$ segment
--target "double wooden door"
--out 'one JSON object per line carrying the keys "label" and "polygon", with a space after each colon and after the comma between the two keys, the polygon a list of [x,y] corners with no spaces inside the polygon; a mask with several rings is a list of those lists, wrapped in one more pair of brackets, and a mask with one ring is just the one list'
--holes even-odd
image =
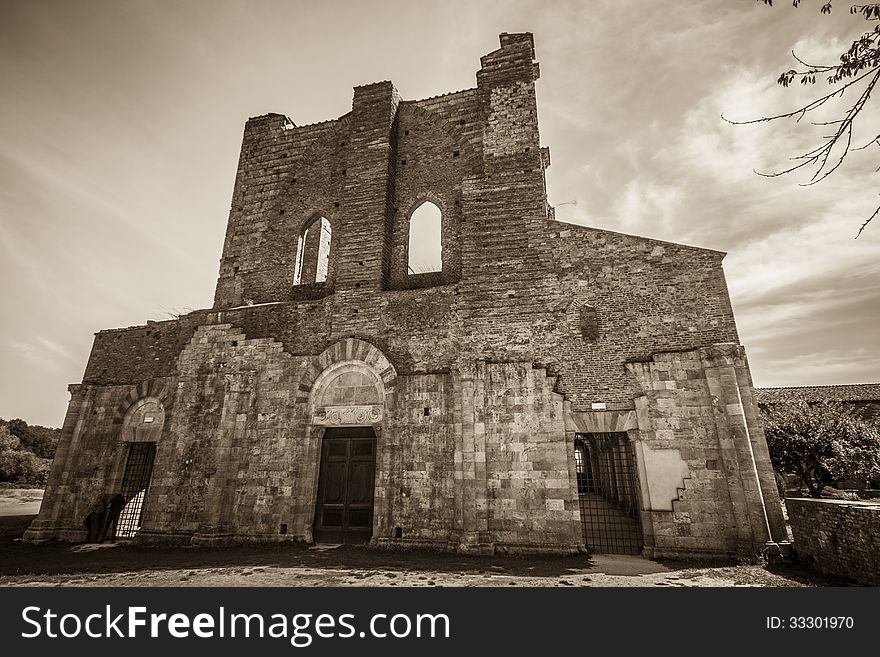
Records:
{"label": "double wooden door", "polygon": [[328,543],[366,543],[372,538],[376,443],[375,432],[369,427],[327,429],[323,439],[320,474],[316,507],[314,536],[316,541]]}

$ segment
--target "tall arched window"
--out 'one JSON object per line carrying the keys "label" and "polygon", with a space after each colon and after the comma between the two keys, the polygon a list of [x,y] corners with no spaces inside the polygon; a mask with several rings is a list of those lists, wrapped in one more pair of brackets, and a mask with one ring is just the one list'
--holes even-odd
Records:
{"label": "tall arched window", "polygon": [[325,282],[327,278],[329,259],[332,237],[332,228],[329,221],[324,216],[315,216],[306,226],[300,235],[298,240],[294,279],[294,285]]}
{"label": "tall arched window", "polygon": [[410,217],[408,270],[409,274],[417,274],[429,272],[442,271],[442,216],[440,208],[430,201],[425,201],[414,210]]}

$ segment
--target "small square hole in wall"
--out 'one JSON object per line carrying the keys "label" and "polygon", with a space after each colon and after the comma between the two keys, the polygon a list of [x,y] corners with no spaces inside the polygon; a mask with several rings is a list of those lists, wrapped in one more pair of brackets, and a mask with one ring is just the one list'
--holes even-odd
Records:
{"label": "small square hole in wall", "polygon": [[358,314],[358,312],[359,312],[357,308],[356,308],[352,310],[353,314]]}
{"label": "small square hole in wall", "polygon": [[285,210],[283,209],[282,208],[279,212],[280,215],[284,215],[285,214]]}
{"label": "small square hole in wall", "polygon": [[291,181],[292,183],[296,183],[297,182],[297,178],[293,177]]}
{"label": "small square hole in wall", "polygon": [[409,134],[409,130],[405,130],[404,132],[404,136],[408,136]]}
{"label": "small square hole in wall", "polygon": [[238,342],[237,340],[233,340],[231,343],[231,346],[235,347],[238,346]]}
{"label": "small square hole in wall", "polygon": [[282,523],[281,525],[280,523],[279,533],[283,535],[287,534],[288,528],[288,527],[286,523]]}
{"label": "small square hole in wall", "polygon": [[430,409],[429,407],[425,407],[423,411],[424,416],[426,416],[426,417],[430,415]]}
{"label": "small square hole in wall", "polygon": [[407,164],[407,160],[406,159],[402,159],[401,161],[401,165],[404,166]]}
{"label": "small square hole in wall", "polygon": [[395,538],[400,539],[402,538],[402,528],[400,527],[395,527]]}
{"label": "small square hole in wall", "polygon": [[233,269],[233,273],[236,274],[239,272],[239,266],[234,266]]}
{"label": "small square hole in wall", "polygon": [[454,151],[453,152],[453,157],[459,157],[460,155],[460,151],[456,150]]}
{"label": "small square hole in wall", "polygon": [[334,207],[337,208],[338,208],[340,204],[338,203],[340,202],[334,202]]}

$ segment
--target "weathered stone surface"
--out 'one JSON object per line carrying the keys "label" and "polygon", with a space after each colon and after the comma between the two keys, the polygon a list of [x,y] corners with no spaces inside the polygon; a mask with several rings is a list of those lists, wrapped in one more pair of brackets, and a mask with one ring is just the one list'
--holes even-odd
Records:
{"label": "weathered stone surface", "polygon": [[[572,552],[584,547],[574,458],[575,436],[587,432],[627,432],[640,470],[642,525],[647,554],[754,554],[783,528],[767,455],[744,354],[739,345],[719,252],[551,221],[543,177],[550,153],[539,142],[535,88],[538,71],[531,34],[503,34],[500,48],[482,58],[476,88],[418,101],[402,100],[390,81],[356,87],[351,112],[335,120],[299,127],[280,113],[255,117],[246,124],[213,307],[174,320],[97,333],[82,384],[75,386],[42,512],[27,536],[82,539],[82,516],[95,498],[120,486],[129,441],[146,436],[158,444],[154,473],[146,495],[140,539],[215,543],[230,540],[312,540],[323,434],[327,427],[364,426],[376,431],[373,543],[384,545],[449,547],[474,552]],[[407,271],[410,214],[427,199],[442,209],[443,270],[414,276]],[[654,487],[677,498],[652,505],[647,467],[665,460],[638,456],[663,449],[678,451],[675,485]],[[318,240],[304,232],[320,216],[330,222],[332,237],[325,281],[318,281]],[[162,429],[139,426],[147,402]],[[298,251],[304,264],[296,277]]]}
{"label": "weathered stone surface", "polygon": [[786,503],[793,536],[794,547],[800,561],[820,572],[852,580],[865,585],[880,585],[880,552],[877,548],[880,543],[880,504],[845,500],[787,498]]}

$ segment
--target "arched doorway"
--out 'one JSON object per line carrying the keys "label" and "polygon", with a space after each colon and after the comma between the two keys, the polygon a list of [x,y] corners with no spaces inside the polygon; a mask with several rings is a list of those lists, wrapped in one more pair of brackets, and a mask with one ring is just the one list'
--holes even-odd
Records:
{"label": "arched doorway", "polygon": [[315,358],[315,367],[309,369],[300,381],[297,401],[304,404],[309,419],[306,434],[310,447],[311,498],[314,502],[313,523],[303,533],[318,542],[367,542],[385,535],[388,515],[387,500],[381,492],[387,484],[387,471],[382,467],[388,456],[383,434],[386,407],[392,397],[397,375],[394,367],[377,347],[355,338],[348,338],[332,344]]}
{"label": "arched doorway", "polygon": [[133,538],[140,531],[144,510],[144,502],[151,480],[157,445],[163,429],[165,420],[165,412],[163,404],[157,398],[144,398],[135,403],[127,412],[123,424],[123,439],[127,445],[126,461],[120,487],[110,499],[122,508],[106,511],[115,517],[115,538]]}

